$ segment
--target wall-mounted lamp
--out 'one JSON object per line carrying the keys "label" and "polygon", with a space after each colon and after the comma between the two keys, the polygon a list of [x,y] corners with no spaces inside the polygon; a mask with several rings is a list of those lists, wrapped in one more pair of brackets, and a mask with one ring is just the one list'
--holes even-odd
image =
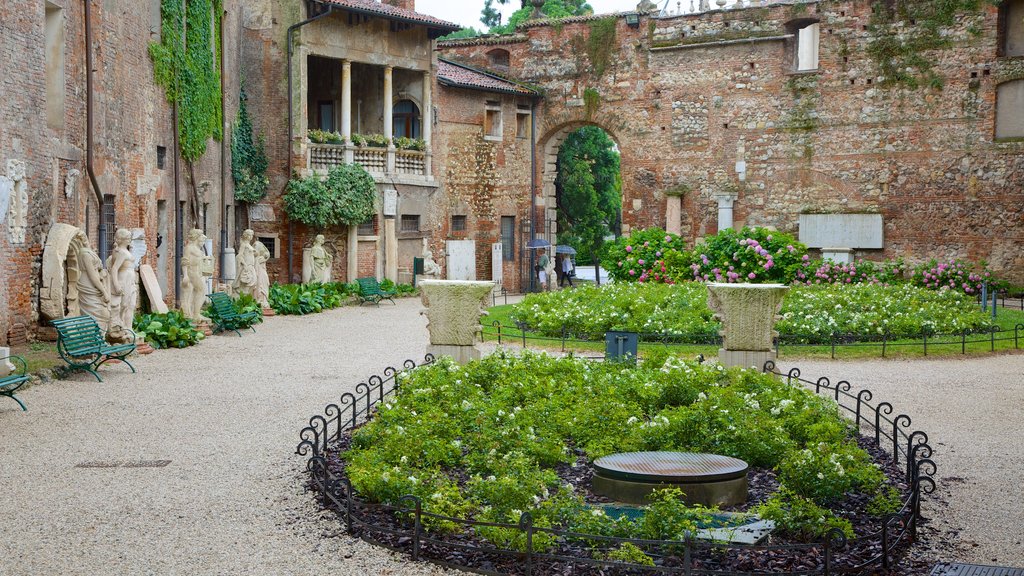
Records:
{"label": "wall-mounted lamp", "polygon": [[625,20],[627,25],[633,28],[638,28],[640,24],[640,15],[636,13],[629,13],[625,15]]}

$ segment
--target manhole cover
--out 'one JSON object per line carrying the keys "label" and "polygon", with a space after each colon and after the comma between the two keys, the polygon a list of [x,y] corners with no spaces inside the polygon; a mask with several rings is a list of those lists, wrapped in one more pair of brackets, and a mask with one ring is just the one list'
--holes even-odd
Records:
{"label": "manhole cover", "polygon": [[165,467],[171,463],[171,460],[140,460],[138,461],[95,461],[83,462],[75,465],[76,468],[158,468]]}
{"label": "manhole cover", "polygon": [[682,483],[704,482],[717,482],[745,477],[749,467],[747,463],[738,459],[714,454],[679,452],[632,452],[616,454],[596,459],[593,464],[596,473],[606,478],[636,482]]}

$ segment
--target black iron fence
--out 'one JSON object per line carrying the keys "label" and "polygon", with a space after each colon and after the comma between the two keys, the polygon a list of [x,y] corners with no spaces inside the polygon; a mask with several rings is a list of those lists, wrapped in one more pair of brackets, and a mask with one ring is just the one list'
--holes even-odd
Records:
{"label": "black iron fence", "polygon": [[[401,498],[398,505],[376,504],[360,498],[336,460],[348,431],[371,419],[375,407],[400,390],[399,373],[418,367],[409,359],[400,370],[390,367],[356,386],[356,394],[347,393],[309,420],[309,425],[301,430],[297,454],[306,456],[311,485],[326,508],[334,512],[349,533],[409,555],[414,560],[424,559],[443,565],[496,575],[520,575],[575,573],[627,574],[746,575],[790,574],[823,575],[871,572],[892,567],[898,552],[916,539],[923,496],[934,492],[936,467],[926,433],[911,428],[911,417],[901,413],[894,416],[894,406],[889,401],[872,404],[873,394],[868,390],[853,391],[849,381],[830,382],[828,378],[804,380],[797,368],[783,374],[769,361],[763,370],[834,399],[856,424],[860,435],[885,450],[908,495],[897,512],[883,517],[878,531],[849,540],[837,531],[815,543],[777,545],[739,545],[697,540],[689,536],[681,541],[640,540],[579,533],[534,525],[530,512],[524,512],[516,524],[496,523],[438,515],[424,510],[424,501],[412,495]],[[606,553],[627,543],[637,547],[654,560],[654,566],[609,560]],[[487,544],[466,534],[483,530],[505,530],[507,545]],[[443,533],[431,531],[428,526],[442,523],[451,528]],[[431,364],[434,359],[428,354],[422,364]]]}
{"label": "black iron fence", "polygon": [[[925,356],[941,347],[947,353],[958,348],[962,355],[969,351],[1007,349],[1019,350],[1024,342],[1024,322],[1011,329],[995,327],[972,331],[966,330],[959,333],[923,333],[911,336],[895,336],[886,331],[873,335],[843,333],[819,334],[782,334],[774,339],[775,352],[781,356],[784,350],[799,354],[794,350],[830,349],[832,358],[836,357],[836,349],[849,348],[876,349],[883,358],[893,351],[906,350],[922,351]],[[482,336],[488,340],[496,340],[498,344],[517,344],[526,349],[531,345],[544,349],[559,347],[563,353],[570,349],[591,347],[604,343],[604,334],[577,333],[567,325],[563,325],[558,336],[532,329],[521,324],[512,326],[494,320],[490,325],[482,326]],[[722,346],[721,335],[704,332],[694,333],[673,332],[669,333],[638,333],[640,343],[667,347],[696,346]]]}

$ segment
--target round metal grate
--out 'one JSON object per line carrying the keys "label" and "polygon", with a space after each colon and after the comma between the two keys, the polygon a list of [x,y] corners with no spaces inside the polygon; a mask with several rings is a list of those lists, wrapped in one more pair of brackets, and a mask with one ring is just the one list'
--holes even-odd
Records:
{"label": "round metal grate", "polygon": [[607,478],[643,482],[683,483],[714,482],[728,480],[744,477],[749,467],[747,463],[735,458],[713,454],[678,452],[633,452],[609,455],[595,460],[593,464],[596,473]]}

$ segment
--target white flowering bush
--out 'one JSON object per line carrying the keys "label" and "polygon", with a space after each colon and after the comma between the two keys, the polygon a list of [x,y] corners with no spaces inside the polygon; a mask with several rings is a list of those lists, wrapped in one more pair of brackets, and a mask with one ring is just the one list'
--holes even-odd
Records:
{"label": "white flowering bush", "polygon": [[[931,290],[909,285],[849,284],[824,284],[808,286],[793,286],[786,295],[776,329],[791,342],[828,344],[836,333],[844,339],[867,340],[918,338],[925,334],[955,334],[985,330],[993,325],[990,317],[981,312],[971,296],[952,290]],[[721,328],[707,304],[707,289],[702,283],[684,282],[675,285],[659,284],[618,283],[600,287],[584,286],[576,289],[529,295],[513,309],[512,319],[520,325],[548,336],[560,337],[564,326],[568,336],[583,339],[602,339],[605,331],[620,330],[663,336],[670,340],[700,343],[715,337]]]}
{"label": "white flowering bush", "polygon": [[[579,533],[638,538],[674,538],[708,511],[684,506],[676,496],[666,495],[640,519],[612,518],[584,503],[585,487],[563,482],[555,470],[612,453],[643,450],[712,452],[744,459],[753,465],[777,469],[787,486],[802,497],[824,500],[811,466],[831,465],[830,454],[840,454],[844,475],[858,480],[879,473],[852,438],[853,431],[833,401],[765,374],[682,360],[664,353],[648,358],[638,366],[595,362],[530,353],[517,356],[498,353],[463,367],[443,358],[402,378],[399,394],[382,405],[371,421],[353,432],[350,449],[343,454],[347,474],[357,492],[370,500],[394,504],[407,493],[421,497],[426,512],[498,523],[517,523],[523,512],[530,511],[536,526],[565,528]],[[477,533],[491,542],[516,549],[524,547],[522,530],[479,526]],[[829,479],[830,492],[862,491],[869,497],[881,487],[863,480],[841,485]],[[428,518],[427,530],[456,530],[455,524]],[[539,550],[555,543],[545,535],[534,541]]]}
{"label": "white flowering bush", "polygon": [[794,492],[819,504],[826,504],[837,501],[855,489],[876,495],[884,480],[884,476],[880,469],[873,465],[866,453],[850,443],[836,443],[820,442],[789,453],[778,466],[780,482]]}

